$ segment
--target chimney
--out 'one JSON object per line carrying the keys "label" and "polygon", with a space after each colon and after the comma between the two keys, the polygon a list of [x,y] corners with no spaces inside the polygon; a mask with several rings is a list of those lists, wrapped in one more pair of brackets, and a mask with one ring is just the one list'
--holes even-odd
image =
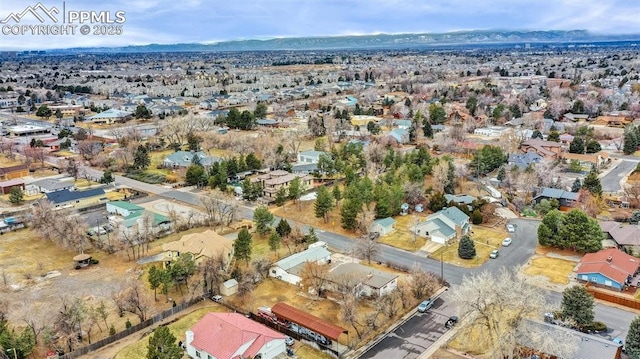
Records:
{"label": "chimney", "polygon": [[612,256],[608,256],[607,258],[607,262],[611,263],[612,261]]}
{"label": "chimney", "polygon": [[193,332],[189,330],[190,331],[186,331],[186,344],[190,344],[194,339],[194,334]]}

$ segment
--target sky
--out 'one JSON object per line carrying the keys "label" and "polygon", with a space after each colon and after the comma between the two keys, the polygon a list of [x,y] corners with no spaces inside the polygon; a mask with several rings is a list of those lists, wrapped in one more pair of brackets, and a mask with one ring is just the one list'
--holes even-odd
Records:
{"label": "sky", "polygon": [[[601,34],[640,34],[640,0],[370,0],[104,0],[40,0],[45,9],[57,8],[56,23],[38,10],[45,22],[41,22],[30,12],[17,22],[14,17],[3,23],[11,13],[20,14],[28,7],[37,5],[39,0],[0,0],[0,50],[27,50],[78,47],[143,45],[153,43],[165,44],[178,43],[213,43],[217,41],[285,37],[356,35],[383,33],[437,33],[466,30],[571,30],[582,29]],[[94,21],[63,23],[62,14],[69,20],[69,11],[102,13],[103,17]],[[69,33],[74,26],[75,33],[64,35],[32,34],[29,25],[38,25],[48,31],[66,26]],[[124,22],[108,24],[103,21],[108,12],[109,20],[114,20],[118,11],[124,12]],[[121,34],[102,35],[92,33],[103,29]],[[91,33],[84,35],[80,33],[81,25],[88,25]]]}

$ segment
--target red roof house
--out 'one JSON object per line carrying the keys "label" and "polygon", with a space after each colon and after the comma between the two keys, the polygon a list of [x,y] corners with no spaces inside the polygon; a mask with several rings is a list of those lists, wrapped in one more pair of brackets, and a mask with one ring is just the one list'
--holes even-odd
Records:
{"label": "red roof house", "polygon": [[263,359],[271,359],[286,353],[285,335],[281,334],[238,313],[208,313],[194,325],[192,329],[186,332],[186,348],[188,356],[193,359],[214,358],[219,359],[254,358],[259,356]]}
{"label": "red roof house", "polygon": [[600,286],[622,290],[625,285],[630,285],[637,282],[633,280],[638,272],[640,264],[640,259],[627,254],[616,248],[611,248],[584,255],[576,271],[578,280],[595,284]]}

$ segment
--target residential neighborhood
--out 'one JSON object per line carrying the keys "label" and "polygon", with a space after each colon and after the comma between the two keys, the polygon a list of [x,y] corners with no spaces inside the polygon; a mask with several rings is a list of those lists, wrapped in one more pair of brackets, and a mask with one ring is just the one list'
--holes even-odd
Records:
{"label": "residential neighborhood", "polygon": [[[2,278],[0,344],[9,358],[148,358],[158,350],[178,358],[471,358],[502,357],[619,359],[632,352],[640,324],[636,319],[640,265],[640,85],[636,48],[625,45],[613,47],[494,48],[469,51],[396,49],[292,51],[106,53],[99,55],[0,52],[0,271]],[[489,322],[495,334],[483,335]],[[471,298],[488,304],[480,309]]]}

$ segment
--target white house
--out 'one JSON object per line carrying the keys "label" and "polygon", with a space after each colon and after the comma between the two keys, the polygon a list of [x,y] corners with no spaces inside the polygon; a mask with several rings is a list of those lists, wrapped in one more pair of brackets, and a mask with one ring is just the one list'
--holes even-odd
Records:
{"label": "white house", "polygon": [[374,220],[372,227],[371,232],[378,233],[382,236],[387,235],[395,229],[396,222],[391,216],[386,218],[382,218]]}
{"label": "white house", "polygon": [[285,335],[275,331],[238,313],[211,313],[207,314],[190,329],[186,333],[186,350],[190,359],[224,359],[251,358],[272,359],[278,357],[284,357],[286,353]]}
{"label": "white house", "polygon": [[311,247],[306,250],[287,257],[275,263],[271,268],[269,272],[270,276],[280,279],[291,284],[296,285],[301,281],[300,273],[306,262],[315,262],[321,264],[326,264],[330,262],[331,254],[324,246],[317,246],[315,247]]}
{"label": "white house", "polygon": [[474,134],[489,137],[499,137],[503,134],[510,130],[508,127],[502,126],[490,126],[488,127],[478,128],[474,130]]}
{"label": "white house", "polygon": [[325,155],[328,153],[321,151],[310,150],[308,151],[299,152],[297,156],[297,162],[300,163],[315,163],[317,164],[321,155]]}
{"label": "white house", "polygon": [[428,216],[426,220],[410,228],[412,232],[421,237],[430,238],[433,242],[445,244],[451,240],[458,238],[469,233],[471,226],[469,222],[469,216],[456,207],[449,207]]}

